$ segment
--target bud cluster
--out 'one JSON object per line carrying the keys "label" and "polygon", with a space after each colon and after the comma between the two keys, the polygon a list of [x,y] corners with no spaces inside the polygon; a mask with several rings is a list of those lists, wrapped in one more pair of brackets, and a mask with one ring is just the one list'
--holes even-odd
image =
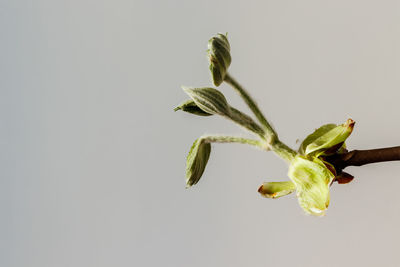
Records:
{"label": "bud cluster", "polygon": [[351,175],[336,169],[329,161],[328,157],[347,152],[345,142],[352,132],[354,127],[354,121],[350,119],[341,125],[331,124],[323,125],[305,138],[296,152],[279,140],[278,135],[264,116],[254,101],[242,86],[227,73],[228,69],[231,63],[230,45],[226,35],[218,34],[209,40],[207,50],[212,81],[215,86],[221,85],[224,81],[233,87],[243,99],[255,116],[260,124],[256,122],[248,115],[229,105],[223,93],[213,87],[199,87],[193,88],[183,87],[183,91],[191,98],[177,106],[174,110],[181,110],[188,113],[205,117],[213,115],[218,115],[233,121],[257,136],[259,140],[228,136],[203,136],[195,140],[187,157],[186,168],[186,181],[187,187],[197,184],[204,172],[211,152],[211,143],[239,143],[252,145],[264,150],[271,150],[289,164],[288,175],[291,181],[275,182],[266,182],[258,190],[261,195],[267,198],[278,198],[296,192],[299,204],[306,213],[317,216],[325,215],[330,199],[330,187],[333,181],[340,183],[347,183],[354,179]]}

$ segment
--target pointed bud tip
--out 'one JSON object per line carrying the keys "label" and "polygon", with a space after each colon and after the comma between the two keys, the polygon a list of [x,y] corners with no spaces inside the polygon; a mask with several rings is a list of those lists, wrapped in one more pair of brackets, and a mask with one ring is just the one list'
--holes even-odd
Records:
{"label": "pointed bud tip", "polygon": [[353,129],[355,124],[355,121],[350,118],[346,121],[345,126],[350,128]]}
{"label": "pointed bud tip", "polygon": [[263,185],[262,185],[258,188],[258,192],[261,193],[262,193],[263,187]]}

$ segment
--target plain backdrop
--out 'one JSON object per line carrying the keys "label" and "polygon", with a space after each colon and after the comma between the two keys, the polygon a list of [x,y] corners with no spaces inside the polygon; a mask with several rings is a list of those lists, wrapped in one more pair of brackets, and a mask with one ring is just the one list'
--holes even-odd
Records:
{"label": "plain backdrop", "polygon": [[[399,99],[400,95],[400,1],[338,0],[334,1],[306,0],[229,1],[51,0],[20,1],[16,0],[0,0],[0,266],[9,267],[172,266],[301,266],[400,266],[399,244],[400,236],[400,163],[396,162],[349,168],[356,179],[348,185],[334,185],[331,190],[331,204],[326,217],[316,218],[304,215],[294,195],[275,200],[261,198],[256,191],[262,182],[287,180],[287,166],[275,155],[242,145],[214,145],[209,164],[198,186],[185,190],[185,157],[192,143],[201,134],[248,134],[229,122],[217,117],[204,118],[173,111],[173,107],[187,98],[180,85],[203,87],[211,85],[206,52],[208,39],[218,32],[228,32],[233,60],[230,71],[254,96],[284,142],[293,147],[315,128],[326,123],[343,123],[348,117],[356,120],[356,127],[348,142],[349,149],[363,149],[400,145]],[[248,112],[240,98],[225,84],[221,88],[231,105]]]}

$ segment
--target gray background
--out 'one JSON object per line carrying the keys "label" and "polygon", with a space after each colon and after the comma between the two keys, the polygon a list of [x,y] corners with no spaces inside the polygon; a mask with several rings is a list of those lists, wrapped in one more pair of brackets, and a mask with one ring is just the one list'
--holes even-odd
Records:
{"label": "gray background", "polygon": [[[400,1],[335,0],[269,1],[144,1],[133,0],[93,1],[86,0],[60,1],[49,0],[23,1],[1,0],[0,6],[0,266],[352,266],[399,266],[400,211],[399,179],[400,163],[387,163],[348,169],[357,179],[350,184],[332,187],[330,208],[325,218],[305,216],[294,195],[274,201],[260,197],[256,190],[262,182],[286,180],[287,166],[275,155],[240,145],[215,145],[205,174],[197,186],[186,190],[184,181],[185,157],[194,139],[204,133],[246,134],[229,122],[219,118],[202,118],[173,112],[172,108],[186,98],[179,86],[207,86],[211,84],[205,52],[208,39],[217,32],[228,32],[232,48],[231,73],[248,88],[286,143],[292,147],[315,128],[327,122],[341,123],[350,117],[358,122],[348,143],[351,150],[399,145],[400,31]],[[224,84],[221,88],[231,104],[247,111],[245,106],[229,87]]]}

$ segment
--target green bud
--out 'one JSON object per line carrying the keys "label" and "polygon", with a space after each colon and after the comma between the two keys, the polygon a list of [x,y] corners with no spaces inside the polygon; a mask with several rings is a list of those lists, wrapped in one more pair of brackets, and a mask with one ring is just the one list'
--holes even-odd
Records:
{"label": "green bud", "polygon": [[210,64],[209,68],[212,76],[212,80],[215,86],[219,86],[223,82],[228,69],[231,63],[230,46],[229,42],[226,35],[218,33],[218,34],[210,39],[208,43],[208,51],[207,49]]}
{"label": "green bud", "polygon": [[195,184],[199,181],[204,171],[210,155],[211,149],[211,144],[207,142],[204,139],[200,138],[195,140],[193,144],[187,157],[186,174],[186,183],[188,188]]}
{"label": "green bud", "polygon": [[[303,154],[308,155],[312,154],[316,156],[335,153],[338,150],[343,146],[345,140],[349,137],[353,130],[355,122],[351,119],[348,119],[344,124],[333,127],[332,124],[322,126],[304,140],[300,148],[300,151],[303,151]],[[331,151],[333,147],[335,151]]]}
{"label": "green bud", "polygon": [[289,181],[286,181],[282,182],[268,182],[264,183],[259,187],[258,192],[263,196],[267,198],[279,198],[279,197],[287,195],[295,191],[295,185],[293,182]]}
{"label": "green bud", "polygon": [[201,109],[196,105],[194,101],[190,99],[182,103],[173,110],[175,111],[182,110],[182,111],[197,115],[202,116],[211,116],[212,114],[206,112]]}
{"label": "green bud", "polygon": [[211,114],[217,114],[225,116],[229,116],[231,112],[230,108],[224,96],[221,92],[216,89],[212,88],[182,88],[192,99],[199,108],[205,112]]}
{"label": "green bud", "polygon": [[329,203],[330,197],[329,187],[334,178],[334,176],[324,164],[311,161],[299,155],[291,162],[289,169],[288,175],[293,182],[295,184],[299,203],[305,212],[317,216],[324,216]]}

